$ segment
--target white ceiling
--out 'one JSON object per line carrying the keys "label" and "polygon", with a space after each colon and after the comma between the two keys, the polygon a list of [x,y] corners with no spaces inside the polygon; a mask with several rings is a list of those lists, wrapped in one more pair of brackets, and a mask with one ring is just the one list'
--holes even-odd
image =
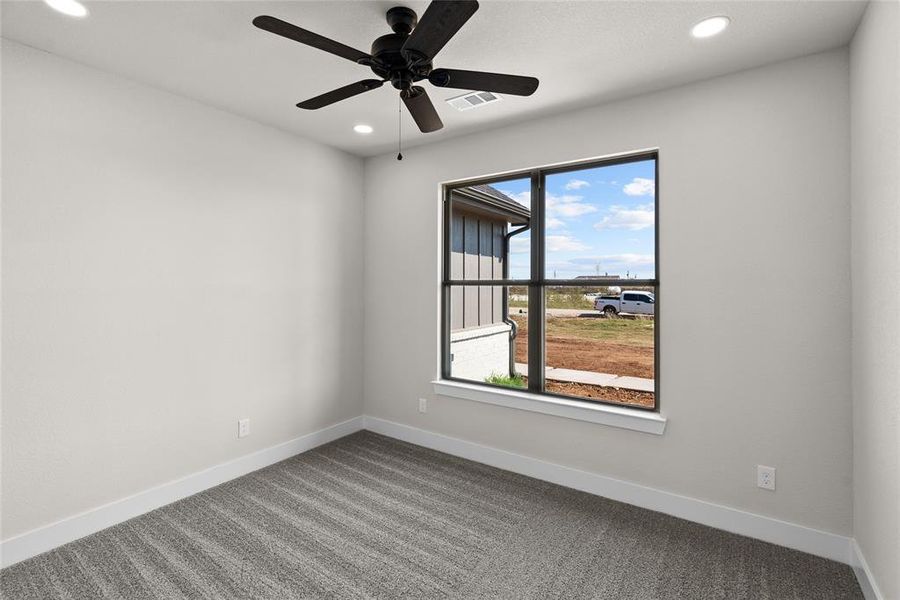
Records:
{"label": "white ceiling", "polygon": [[[396,149],[398,100],[390,85],[317,111],[297,110],[296,102],[373,74],[367,68],[251,27],[252,17],[267,13],[368,52],[372,39],[389,32],[383,13],[400,0],[328,2],[213,1],[84,1],[91,14],[81,21],[56,13],[39,0],[2,1],[2,35],[7,38],[143,82],[360,155],[372,155]],[[435,65],[537,76],[542,84],[531,98],[505,97],[502,102],[460,113],[441,101],[463,92],[426,86],[445,124],[443,131],[421,135],[407,113],[403,113],[404,147],[572,108],[594,104],[840,46],[848,43],[866,5],[860,1],[606,2],[482,1],[480,9],[440,54]],[[720,37],[697,41],[689,36],[690,27],[701,18],[720,14],[731,16],[733,25]],[[376,131],[365,137],[351,131],[355,123],[370,123]],[[402,2],[422,15],[426,1]]]}

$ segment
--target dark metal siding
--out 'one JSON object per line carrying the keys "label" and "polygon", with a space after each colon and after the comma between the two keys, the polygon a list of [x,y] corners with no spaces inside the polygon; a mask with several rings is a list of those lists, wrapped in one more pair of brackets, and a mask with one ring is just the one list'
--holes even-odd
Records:
{"label": "dark metal siding", "polygon": [[[507,224],[505,220],[493,220],[481,215],[455,210],[451,219],[451,240],[450,270],[452,279],[498,279],[502,277],[503,238]],[[502,287],[470,286],[463,288],[457,287],[451,290],[450,307],[451,330],[482,326],[503,322],[502,307]]]}

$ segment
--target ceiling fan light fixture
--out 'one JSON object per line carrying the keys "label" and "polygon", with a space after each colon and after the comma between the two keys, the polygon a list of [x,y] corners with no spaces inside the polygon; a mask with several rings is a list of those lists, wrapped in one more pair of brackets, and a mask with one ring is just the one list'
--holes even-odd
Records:
{"label": "ceiling fan light fixture", "polygon": [[365,124],[358,124],[353,127],[354,132],[360,134],[365,135],[372,134],[373,130],[372,126]]}
{"label": "ceiling fan light fixture", "polygon": [[702,39],[712,37],[721,33],[730,25],[730,18],[726,16],[714,16],[703,20],[695,24],[691,30],[691,35],[695,38]]}
{"label": "ceiling fan light fixture", "polygon": [[44,0],[45,3],[56,11],[72,17],[81,18],[87,16],[88,12],[87,8],[77,0]]}

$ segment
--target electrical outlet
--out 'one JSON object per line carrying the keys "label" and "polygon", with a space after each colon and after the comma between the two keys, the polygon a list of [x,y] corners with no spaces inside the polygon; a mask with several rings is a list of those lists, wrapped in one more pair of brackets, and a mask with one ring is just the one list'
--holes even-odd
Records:
{"label": "electrical outlet", "polygon": [[250,435],[250,418],[239,420],[238,425],[238,438],[242,438]]}
{"label": "electrical outlet", "polygon": [[761,488],[774,491],[776,488],[776,468],[762,465],[757,465],[757,485]]}
{"label": "electrical outlet", "polygon": [[419,401],[418,411],[421,413],[427,413],[427,399],[425,398],[419,398],[418,403]]}

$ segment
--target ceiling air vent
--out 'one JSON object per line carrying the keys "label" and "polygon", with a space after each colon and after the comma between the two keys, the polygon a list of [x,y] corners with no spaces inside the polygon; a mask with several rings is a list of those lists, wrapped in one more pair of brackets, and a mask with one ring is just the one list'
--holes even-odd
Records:
{"label": "ceiling air vent", "polygon": [[490,92],[479,91],[477,92],[472,92],[451,98],[447,99],[446,102],[459,111],[463,111],[493,103],[501,100],[501,95]]}

